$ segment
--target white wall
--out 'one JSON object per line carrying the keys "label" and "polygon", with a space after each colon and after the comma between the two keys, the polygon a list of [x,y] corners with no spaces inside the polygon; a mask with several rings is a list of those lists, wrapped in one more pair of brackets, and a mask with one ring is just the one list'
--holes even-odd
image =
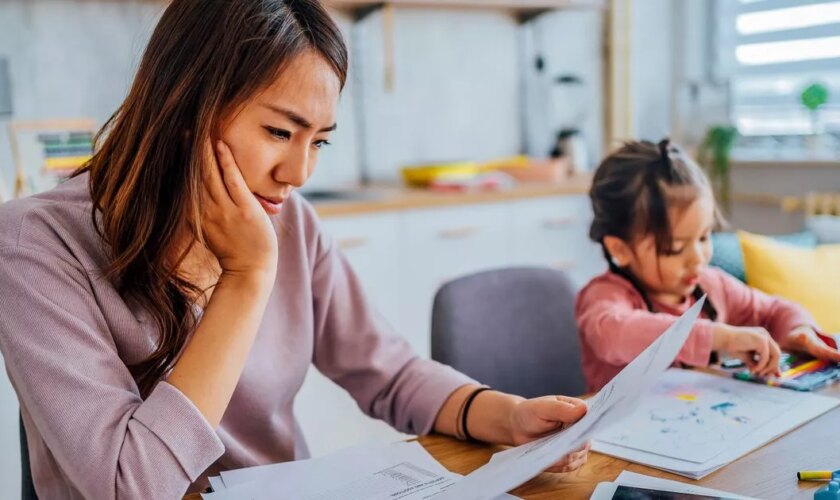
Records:
{"label": "white wall", "polygon": [[638,0],[633,2],[631,13],[631,49],[632,53],[631,72],[633,127],[635,138],[656,141],[670,134],[672,113],[671,99],[673,86],[673,73],[674,27],[672,23],[673,0]]}
{"label": "white wall", "polygon": [[[163,3],[133,0],[118,2],[104,2],[77,0],[4,0],[0,5],[0,56],[8,58],[12,89],[13,119],[92,117],[101,123],[116,109],[126,93],[141,52],[161,11]],[[12,170],[7,134],[4,129],[0,135],[0,171],[9,180]]]}
{"label": "white wall", "polygon": [[382,12],[373,13],[358,25],[364,46],[359,59],[354,62],[362,75],[364,86],[360,95],[364,112],[365,131],[363,139],[370,176],[381,181],[398,179],[400,167],[417,163],[472,159],[482,160],[517,154],[520,150],[519,87],[517,41],[517,24],[512,17],[497,11],[468,11],[413,8],[396,8],[394,18],[394,86],[390,93],[385,87],[385,51]]}
{"label": "white wall", "polygon": [[[547,14],[521,27],[513,16],[497,11],[396,8],[394,17],[395,85],[390,93],[384,86],[384,36],[381,10],[354,26],[348,13],[333,13],[351,48],[351,71],[337,114],[339,127],[306,188],[325,189],[353,186],[358,180],[362,161],[367,163],[372,178],[379,180],[396,180],[403,165],[464,159],[486,160],[520,153],[526,144],[530,153],[541,157],[550,150],[557,123],[568,122],[583,109],[584,123],[577,123],[588,139],[591,159],[601,155],[603,112],[601,94],[601,14],[594,11],[566,11]],[[164,0],[4,0],[0,5],[0,57],[9,58],[15,119],[92,116],[100,124],[116,109],[128,89],[145,44],[165,4]],[[528,36],[540,31],[540,46],[547,60],[547,77],[563,73],[580,75],[586,83],[583,92],[569,93],[570,103],[543,93],[532,66],[536,48]],[[7,133],[0,134],[0,170],[10,185],[12,172]],[[525,105],[529,116],[526,128],[521,111]],[[532,72],[523,78],[523,61]]]}
{"label": "white wall", "polygon": [[723,124],[729,122],[728,97],[728,85],[722,81],[718,81],[713,68],[716,48],[714,39],[716,27],[719,20],[715,18],[715,2],[711,0],[674,0],[673,5],[674,49],[673,53],[674,91],[672,136],[687,147],[692,148],[701,142],[709,125]]}
{"label": "white wall", "polygon": [[[525,103],[527,111],[526,134],[526,151],[533,156],[546,156],[553,148],[557,129],[572,126],[581,130],[588,146],[589,167],[596,164],[603,151],[604,114],[602,48],[603,20],[602,13],[594,10],[569,10],[546,13],[523,27],[521,35],[525,57],[521,64],[526,92]],[[582,85],[557,85],[551,82],[559,75],[573,75],[582,79]],[[541,73],[536,68],[536,58],[539,53],[544,56],[545,68]]]}
{"label": "white wall", "polygon": [[[98,0],[3,0],[0,4],[0,56],[9,59],[14,120],[54,118],[92,117],[101,125],[113,113],[125,97],[148,39],[166,4],[163,0],[122,0],[118,2]],[[334,135],[333,146],[324,150],[312,182],[313,187],[352,185],[357,180],[356,126],[353,110],[353,70],[336,114],[340,128]],[[10,190],[13,170],[5,121],[0,120],[0,171]],[[351,21],[348,15],[336,13],[336,19],[345,34],[349,34]]]}

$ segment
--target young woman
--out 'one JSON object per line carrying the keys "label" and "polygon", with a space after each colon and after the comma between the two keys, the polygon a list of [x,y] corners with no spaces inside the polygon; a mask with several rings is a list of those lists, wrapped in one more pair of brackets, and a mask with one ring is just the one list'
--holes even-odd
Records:
{"label": "young woman", "polygon": [[[340,33],[317,0],[173,0],[154,31],[127,99],[102,130],[94,158],[69,181],[47,193],[0,207],[0,347],[22,407],[36,492],[43,498],[174,498],[206,487],[206,475],[224,469],[291,460],[302,454],[291,406],[310,363],[351,393],[365,412],[409,433],[437,432],[496,443],[521,444],[576,421],[587,411],[582,400],[552,396],[530,400],[489,390],[452,369],[418,357],[401,338],[392,334],[365,300],[360,283],[333,242],[321,233],[313,209],[293,191],[307,180],[335,125],[335,108],[347,74],[347,52]],[[586,462],[586,446],[568,456],[550,470],[572,471]]]}

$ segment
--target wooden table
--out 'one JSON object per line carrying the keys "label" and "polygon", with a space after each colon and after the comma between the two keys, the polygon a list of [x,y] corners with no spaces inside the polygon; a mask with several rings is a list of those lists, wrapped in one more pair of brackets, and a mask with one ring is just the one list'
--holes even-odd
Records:
{"label": "wooden table", "polygon": [[[576,472],[564,475],[543,473],[513,491],[513,495],[530,500],[563,499],[588,499],[599,482],[613,480],[624,470],[630,471],[768,500],[812,499],[814,491],[824,483],[798,482],[795,475],[798,470],[819,470],[840,468],[840,406],[698,481],[596,453],[591,453],[587,464]],[[444,435],[432,435],[418,438],[419,442],[442,464],[452,472],[467,474],[489,461],[491,455],[503,447],[474,443],[466,443]],[[840,383],[820,393],[840,398]],[[187,495],[184,500],[200,500],[199,495]]]}
{"label": "wooden table", "polygon": [[[599,482],[613,480],[624,470],[765,499],[812,499],[814,491],[823,483],[798,482],[796,476],[797,470],[819,470],[840,468],[840,406],[732,463],[701,480],[697,481],[597,453],[591,453],[587,464],[576,472],[564,475],[543,473],[510,493],[526,499],[588,499]],[[419,438],[419,442],[440,462],[452,472],[467,474],[487,462],[492,454],[503,448],[488,445],[462,442],[447,436],[434,435]],[[840,397],[840,384],[822,391],[822,394]]]}

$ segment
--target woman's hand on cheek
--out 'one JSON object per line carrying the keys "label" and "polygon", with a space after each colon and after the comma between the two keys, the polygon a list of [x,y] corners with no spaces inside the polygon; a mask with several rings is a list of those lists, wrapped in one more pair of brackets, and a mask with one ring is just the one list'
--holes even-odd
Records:
{"label": "woman's hand on cheek", "polygon": [[202,207],[202,231],[210,249],[219,261],[223,274],[234,275],[258,276],[273,280],[276,273],[277,259],[277,235],[269,217],[250,191],[228,146],[220,140],[214,145],[208,140],[205,146],[204,199]]}

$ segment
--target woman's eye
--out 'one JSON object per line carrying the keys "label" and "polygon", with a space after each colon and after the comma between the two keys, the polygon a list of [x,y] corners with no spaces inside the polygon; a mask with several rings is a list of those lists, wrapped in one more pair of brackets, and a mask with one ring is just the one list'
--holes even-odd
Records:
{"label": "woman's eye", "polygon": [[676,249],[673,248],[668,250],[665,253],[665,255],[670,256],[676,256],[682,253],[684,248],[680,248]]}
{"label": "woman's eye", "polygon": [[318,149],[331,145],[330,141],[324,140],[318,140],[313,143],[314,147]]}
{"label": "woman's eye", "polygon": [[287,140],[291,138],[291,134],[289,131],[266,126],[265,129],[274,137],[282,139]]}

